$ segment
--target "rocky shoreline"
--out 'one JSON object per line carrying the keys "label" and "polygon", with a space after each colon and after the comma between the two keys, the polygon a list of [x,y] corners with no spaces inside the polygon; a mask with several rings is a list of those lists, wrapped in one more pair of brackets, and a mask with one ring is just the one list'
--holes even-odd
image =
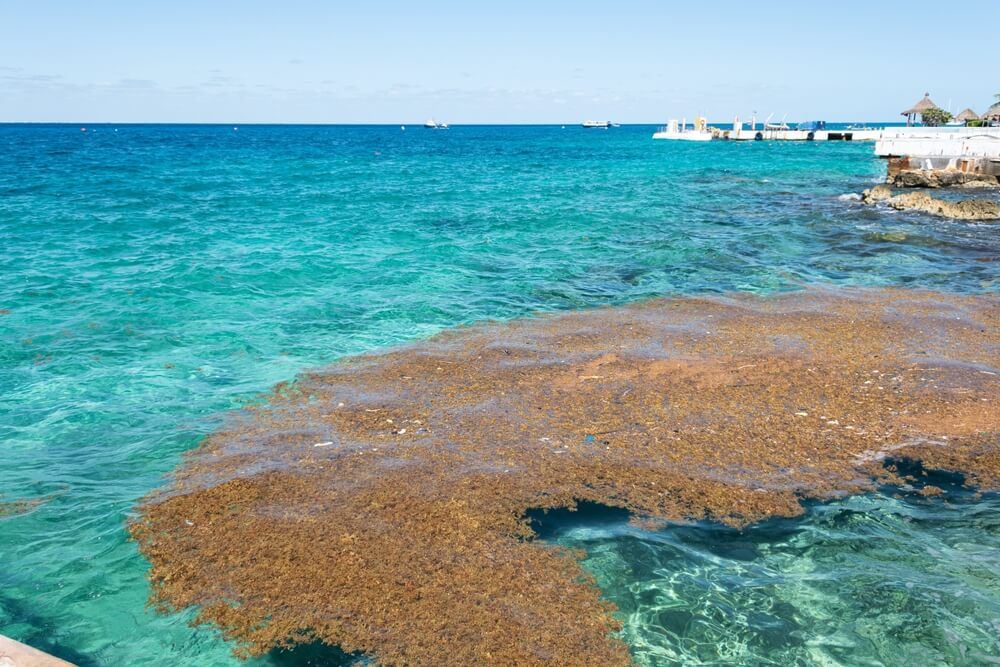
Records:
{"label": "rocky shoreline", "polygon": [[887,177],[887,185],[899,188],[933,188],[952,187],[976,189],[981,188],[995,188],[1000,187],[1000,177],[978,173],[969,173],[958,170],[949,170],[922,169],[918,170],[904,170],[896,172],[890,171]]}
{"label": "rocky shoreline", "polygon": [[914,192],[896,195],[890,185],[883,184],[864,191],[860,200],[867,204],[876,204],[883,203],[896,210],[915,210],[950,219],[973,221],[995,220],[1000,219],[1000,205],[995,201],[987,199],[970,199],[958,201],[950,201],[936,198],[925,192]]}

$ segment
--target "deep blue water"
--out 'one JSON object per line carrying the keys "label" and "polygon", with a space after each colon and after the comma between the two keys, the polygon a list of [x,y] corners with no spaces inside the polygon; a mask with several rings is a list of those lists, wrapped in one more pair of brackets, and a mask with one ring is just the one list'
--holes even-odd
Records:
{"label": "deep blue water", "polygon": [[[230,410],[304,369],[471,321],[622,302],[665,294],[794,289],[806,284],[897,285],[961,292],[996,291],[1000,274],[998,228],[865,207],[839,196],[869,188],[884,172],[869,143],[653,143],[649,126],[589,132],[575,127],[456,127],[446,132],[397,127],[258,126],[136,126],[0,125],[0,502],[29,500],[0,517],[0,632],[84,664],[230,664],[229,648],[210,631],[187,628],[187,616],[157,616],[146,609],[145,565],[122,528],[134,505]],[[863,664],[898,664],[945,637],[956,636],[966,652],[942,651],[938,662],[961,665],[971,653],[996,656],[1000,619],[997,505],[992,499],[970,499],[952,516],[945,501],[923,502],[899,511],[887,495],[807,515],[797,532],[831,537],[822,556],[805,557],[778,537],[745,568],[812,568],[822,577],[856,549],[856,538],[880,512],[912,514],[918,521],[877,527],[906,566],[860,570],[892,592],[858,617],[885,628],[912,583],[938,628],[903,640],[877,634]],[[673,627],[686,623],[713,628],[697,641],[729,651],[697,660],[761,665],[760,637],[776,631],[755,613],[766,598],[796,618],[806,651],[773,654],[808,664],[839,664],[828,642],[860,640],[828,629],[866,586],[763,594],[717,600],[746,571],[742,561],[713,557],[711,535],[675,559],[671,540],[614,529],[590,545],[595,572],[629,618],[627,637],[646,664],[670,664],[695,655]],[[924,542],[956,559],[953,569],[906,551]],[[684,600],[669,625],[656,620],[665,596]],[[823,522],[829,513],[857,509],[862,525]],[[950,605],[964,587],[975,603]],[[633,603],[621,591],[639,590]]]}

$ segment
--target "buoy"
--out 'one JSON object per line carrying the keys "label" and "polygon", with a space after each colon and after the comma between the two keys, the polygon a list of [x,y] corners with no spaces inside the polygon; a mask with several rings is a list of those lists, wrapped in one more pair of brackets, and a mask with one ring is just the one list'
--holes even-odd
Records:
{"label": "buoy", "polygon": [[401,131],[405,131],[406,129],[405,125],[403,125],[400,127]]}

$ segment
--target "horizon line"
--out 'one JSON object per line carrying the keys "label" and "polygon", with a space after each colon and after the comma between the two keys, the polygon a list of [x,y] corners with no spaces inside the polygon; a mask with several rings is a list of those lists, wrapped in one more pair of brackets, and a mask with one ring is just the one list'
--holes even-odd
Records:
{"label": "horizon line", "polygon": [[[98,125],[118,125],[125,126],[148,125],[187,125],[218,126],[358,126],[379,127],[414,126],[423,127],[425,121],[401,122],[327,122],[303,121],[117,121],[19,120],[0,120],[0,125],[66,125],[75,126]],[[584,121],[572,121],[562,122],[484,122],[448,123],[449,127],[502,126],[579,126]],[[828,123],[850,123],[861,122],[871,124],[901,124],[905,122],[901,120],[823,120]],[[621,126],[663,125],[666,121],[642,121],[640,122],[620,122]],[[731,125],[733,120],[721,121],[710,121],[708,125]],[[764,124],[762,120],[758,119],[758,124]],[[749,120],[742,123],[749,124]]]}

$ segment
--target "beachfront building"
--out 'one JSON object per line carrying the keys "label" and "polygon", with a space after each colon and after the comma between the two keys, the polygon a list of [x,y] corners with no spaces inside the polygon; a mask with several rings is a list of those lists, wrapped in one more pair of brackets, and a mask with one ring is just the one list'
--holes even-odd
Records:
{"label": "beachfront building", "polygon": [[923,113],[929,110],[938,108],[936,104],[929,98],[929,93],[925,93],[924,97],[912,107],[902,112],[901,115],[905,116],[907,120],[907,126],[912,126],[923,121],[922,117]]}
{"label": "beachfront building", "polygon": [[967,125],[973,121],[977,121],[981,118],[973,111],[969,108],[966,108],[954,117],[954,121],[959,121]]}

